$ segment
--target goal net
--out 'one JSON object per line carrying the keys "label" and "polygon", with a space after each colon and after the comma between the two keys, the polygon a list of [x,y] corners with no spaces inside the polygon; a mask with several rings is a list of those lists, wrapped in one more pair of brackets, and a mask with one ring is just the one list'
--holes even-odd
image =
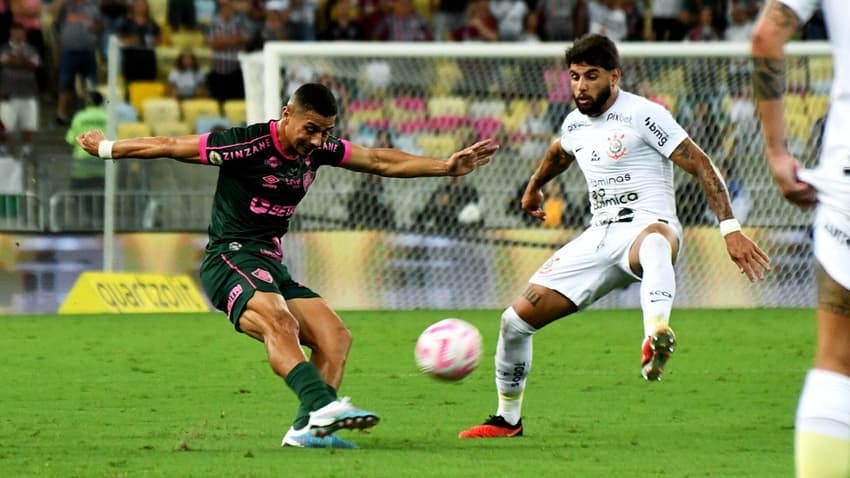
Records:
{"label": "goal net", "polygon": [[[302,83],[316,81],[329,85],[340,101],[335,134],[365,147],[390,145],[409,152],[442,157],[483,137],[496,137],[502,148],[490,165],[464,178],[392,179],[371,177],[337,168],[324,168],[296,213],[291,233],[284,240],[286,260],[295,277],[309,284],[342,308],[499,308],[510,303],[536,269],[560,246],[576,236],[587,222],[588,200],[585,182],[577,166],[573,166],[546,190],[548,222],[543,225],[524,216],[519,205],[521,190],[572,106],[568,75],[563,64],[564,44],[267,43],[263,51],[243,56],[248,123],[278,118],[283,101]],[[737,218],[772,258],[773,269],[766,280],[750,285],[729,259],[715,221],[697,181],[678,169],[675,178],[678,214],[685,228],[685,243],[677,264],[677,307],[778,307],[814,305],[813,266],[807,213],[797,210],[779,197],[763,158],[761,134],[752,99],[748,44],[621,44],[623,71],[621,87],[665,105],[726,175]],[[792,151],[808,166],[816,162],[822,120],[827,108],[832,66],[828,47],[822,43],[789,44],[787,127]],[[601,299],[595,307],[639,307],[639,286],[633,285]]]}

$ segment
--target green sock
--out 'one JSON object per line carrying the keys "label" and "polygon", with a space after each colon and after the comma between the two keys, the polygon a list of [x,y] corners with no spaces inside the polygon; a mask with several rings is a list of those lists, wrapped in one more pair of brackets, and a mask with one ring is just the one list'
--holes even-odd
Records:
{"label": "green sock", "polygon": [[299,399],[302,407],[309,411],[316,410],[328,404],[336,399],[336,394],[329,391],[329,386],[324,382],[314,364],[305,361],[298,364],[292,369],[285,379],[286,384],[295,392]]}
{"label": "green sock", "polygon": [[[307,425],[309,420],[309,414],[310,410],[302,402],[299,406],[296,417],[293,423],[293,429],[299,430]],[[337,393],[335,389],[330,385],[326,384],[327,389],[334,397],[336,400]]]}

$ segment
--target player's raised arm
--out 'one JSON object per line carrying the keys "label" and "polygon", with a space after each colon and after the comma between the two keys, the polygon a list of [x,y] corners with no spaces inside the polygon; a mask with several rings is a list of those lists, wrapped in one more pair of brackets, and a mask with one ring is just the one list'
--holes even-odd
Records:
{"label": "player's raised arm", "polygon": [[739,269],[743,273],[752,281],[756,278],[763,279],[765,270],[770,270],[768,255],[754,242],[741,231],[741,226],[734,217],[731,202],[725,182],[708,155],[689,138],[685,138],[674,150],[670,156],[670,160],[690,174],[696,177],[710,206],[714,212],[720,224],[721,233],[725,239],[728,253]]}
{"label": "player's raised arm", "polygon": [[112,141],[107,139],[101,130],[92,130],[78,136],[76,140],[79,145],[90,154],[103,159],[136,158],[146,159],[157,158],[171,158],[185,162],[200,162],[199,145],[200,135],[191,135],[172,137],[145,137],[131,138]]}
{"label": "player's raised arm", "polygon": [[522,209],[528,214],[541,220],[545,220],[545,212],[542,208],[544,197],[542,190],[543,186],[551,180],[563,172],[575,161],[575,157],[567,153],[561,145],[560,140],[555,140],[549,147],[539,167],[533,174],[529,181],[521,201]]}
{"label": "player's raised arm", "polygon": [[499,149],[499,145],[492,139],[485,139],[452,154],[448,160],[421,156],[410,154],[397,149],[387,148],[367,148],[352,144],[351,156],[343,167],[351,170],[370,173],[388,177],[460,176],[468,174],[477,168],[488,163]]}

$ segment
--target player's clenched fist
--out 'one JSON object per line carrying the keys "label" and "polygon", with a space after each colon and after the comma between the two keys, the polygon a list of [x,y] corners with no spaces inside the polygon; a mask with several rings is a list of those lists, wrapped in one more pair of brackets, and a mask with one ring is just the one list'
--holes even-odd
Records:
{"label": "player's clenched fist", "polygon": [[76,137],[76,141],[85,151],[94,156],[98,156],[98,149],[101,141],[106,139],[105,135],[101,130],[95,129],[83,133]]}

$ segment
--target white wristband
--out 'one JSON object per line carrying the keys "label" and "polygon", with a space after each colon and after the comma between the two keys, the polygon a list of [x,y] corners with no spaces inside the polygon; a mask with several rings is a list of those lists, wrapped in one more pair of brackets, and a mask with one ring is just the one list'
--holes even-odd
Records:
{"label": "white wristband", "polygon": [[721,234],[724,237],[731,233],[741,231],[741,225],[736,219],[732,218],[721,221],[719,225]]}
{"label": "white wristband", "polygon": [[112,159],[113,146],[115,141],[107,140],[102,140],[98,146],[98,156],[102,159]]}

